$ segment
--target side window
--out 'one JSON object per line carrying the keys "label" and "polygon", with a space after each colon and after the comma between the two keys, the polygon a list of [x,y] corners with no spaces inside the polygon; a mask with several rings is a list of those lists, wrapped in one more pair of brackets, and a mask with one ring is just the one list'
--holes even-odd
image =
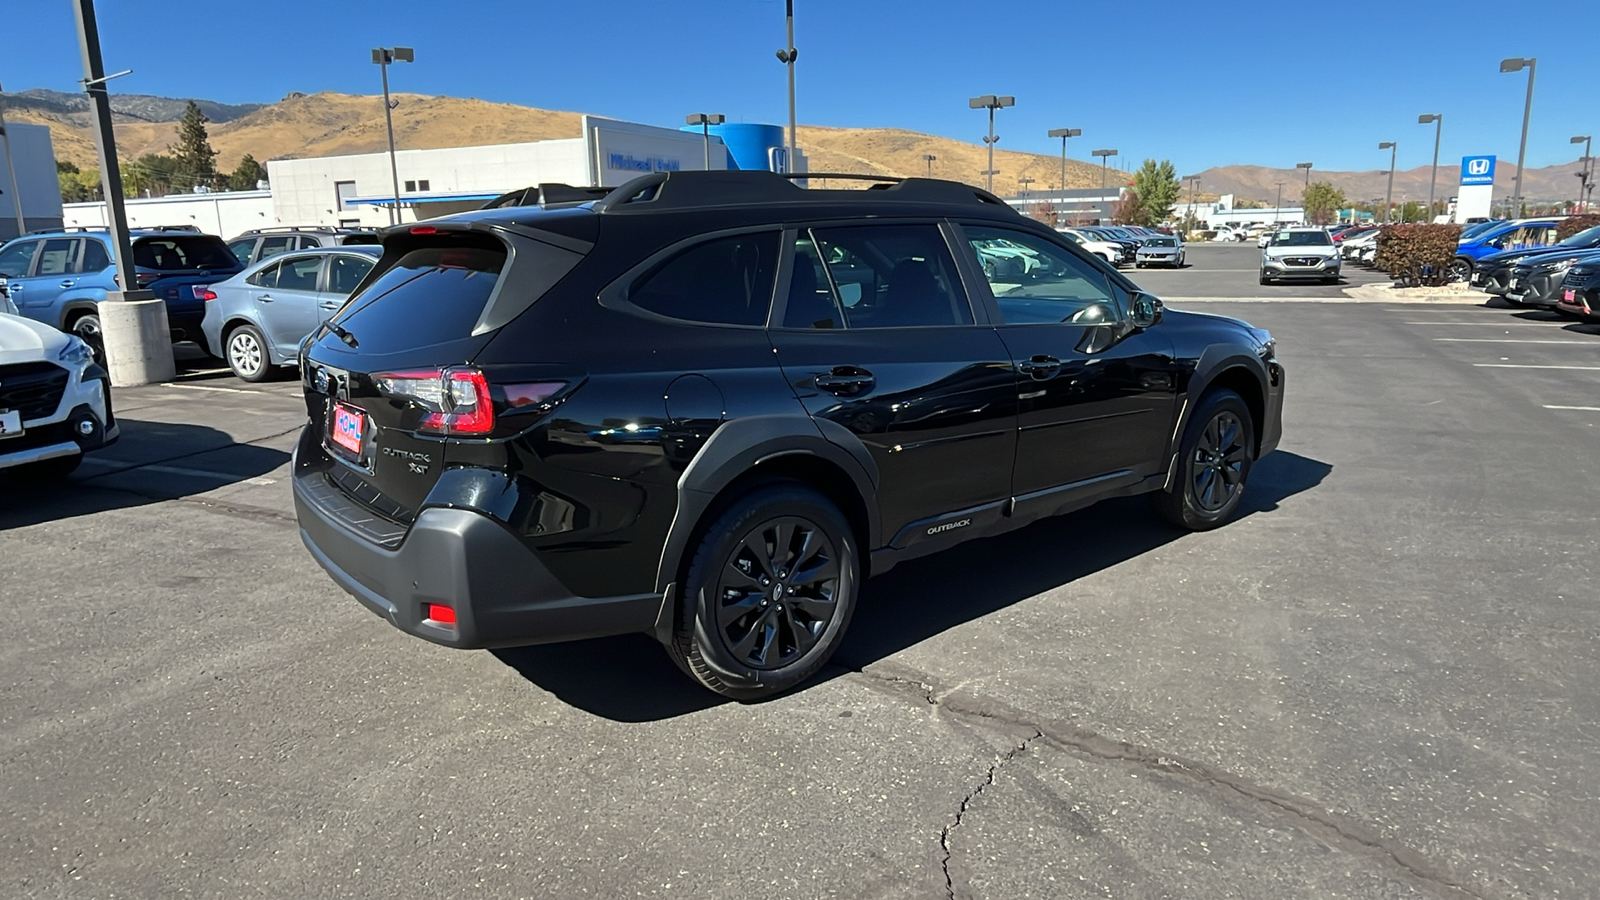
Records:
{"label": "side window", "polygon": [[807,235],[796,241],[793,264],[783,324],[786,328],[838,329],[843,327],[844,319],[829,283],[826,270],[813,242]]}
{"label": "side window", "polygon": [[310,249],[322,246],[322,241],[317,237],[309,235],[300,235],[298,238],[298,249]]}
{"label": "side window", "polygon": [[39,253],[35,272],[36,276],[51,276],[71,274],[79,242],[74,239],[52,239],[45,241]]}
{"label": "side window", "polygon": [[1118,307],[1106,276],[1093,265],[1041,236],[992,226],[968,225],[962,226],[997,303],[1004,324],[1079,322],[1103,322],[1117,317]]}
{"label": "side window", "polygon": [[317,288],[317,284],[322,258],[317,256],[287,258],[280,266],[276,287],[280,290],[314,292]]}
{"label": "side window", "polygon": [[291,235],[266,237],[262,239],[258,260],[263,260],[293,250],[297,236]]}
{"label": "side window", "polygon": [[931,224],[901,225],[887,224],[811,230],[811,240],[820,259],[836,304],[847,328],[867,328],[968,325],[975,321],[960,286],[954,263],[939,227]]}
{"label": "side window", "polygon": [[88,274],[100,272],[112,266],[113,262],[104,243],[96,239],[90,238],[85,240],[81,268],[82,272]]}
{"label": "side window", "polygon": [[257,239],[253,237],[235,240],[227,245],[228,250],[234,255],[241,265],[247,265],[251,263],[251,255]]}
{"label": "side window", "polygon": [[0,275],[12,277],[23,277],[27,275],[33,255],[40,242],[35,240],[11,242],[0,249]]}
{"label": "side window", "polygon": [[358,283],[374,266],[375,260],[370,257],[338,255],[329,259],[328,292],[341,295],[349,295]]}
{"label": "side window", "polygon": [[281,263],[274,263],[259,270],[246,279],[249,284],[269,288],[276,287]]}
{"label": "side window", "polygon": [[662,316],[697,322],[754,326],[765,325],[772,296],[781,233],[770,231],[722,237],[697,244],[662,262],[637,280],[628,291],[627,300],[637,307]]}

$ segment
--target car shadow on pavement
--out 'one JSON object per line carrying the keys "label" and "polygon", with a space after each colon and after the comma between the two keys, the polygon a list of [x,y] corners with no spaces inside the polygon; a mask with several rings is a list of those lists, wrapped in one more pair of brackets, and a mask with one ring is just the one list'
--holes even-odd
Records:
{"label": "car shadow on pavement", "polygon": [[[864,667],[965,623],[1149,552],[1186,534],[1158,519],[1143,496],[1112,500],[1069,515],[1038,522],[1010,534],[973,541],[932,556],[907,562],[866,584],[846,638],[827,668],[798,691]],[[676,668],[656,641],[644,634],[493,651],[495,656],[534,684],[572,705],[607,719],[628,722],[661,720],[703,710],[728,701],[698,686]],[[1333,469],[1328,463],[1279,450],[1262,459],[1253,469],[1240,518],[1274,511],[1284,499],[1317,487]]]}
{"label": "car shadow on pavement", "polygon": [[30,478],[25,472],[0,470],[0,534],[8,530],[119,509],[136,507],[207,492],[227,485],[261,477],[289,462],[288,452],[235,441],[228,433],[202,425],[153,422],[118,416],[122,437],[109,448],[88,454],[75,474],[61,481],[42,481]]}

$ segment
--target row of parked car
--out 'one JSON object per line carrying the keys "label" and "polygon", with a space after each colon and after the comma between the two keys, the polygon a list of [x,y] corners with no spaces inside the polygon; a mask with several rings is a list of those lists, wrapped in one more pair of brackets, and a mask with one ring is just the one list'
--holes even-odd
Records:
{"label": "row of parked car", "polygon": [[1149,266],[1181,267],[1185,265],[1186,254],[1182,237],[1174,233],[1137,226],[1075,226],[1057,229],[1063,236],[1114,266],[1133,264],[1140,269]]}
{"label": "row of parked car", "polygon": [[1464,231],[1459,256],[1471,255],[1473,261],[1466,277],[1474,286],[1515,306],[1546,309],[1591,322],[1600,322],[1600,224],[1551,243],[1559,220],[1536,219],[1492,223],[1470,236]]}

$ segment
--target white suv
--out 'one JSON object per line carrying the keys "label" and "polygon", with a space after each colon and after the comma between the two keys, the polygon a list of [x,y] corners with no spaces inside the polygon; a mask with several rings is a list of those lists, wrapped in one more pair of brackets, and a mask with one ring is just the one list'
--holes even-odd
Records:
{"label": "white suv", "polygon": [[94,363],[92,349],[80,339],[25,317],[0,312],[0,471],[25,466],[33,475],[59,478],[71,473],[78,465],[84,452],[104,447],[117,439],[120,430],[112,414],[107,373]]}

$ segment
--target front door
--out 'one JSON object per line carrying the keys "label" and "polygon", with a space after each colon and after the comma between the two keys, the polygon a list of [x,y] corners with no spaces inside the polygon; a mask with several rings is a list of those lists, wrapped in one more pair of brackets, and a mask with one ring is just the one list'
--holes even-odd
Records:
{"label": "front door", "polygon": [[77,238],[50,238],[42,241],[30,271],[25,277],[8,279],[10,293],[21,314],[56,327],[62,327],[57,301],[60,295],[76,286],[78,275],[78,256],[81,251],[82,240]]}
{"label": "front door", "polygon": [[998,330],[1018,367],[1019,427],[1013,490],[1020,508],[1035,498],[1043,505],[1115,489],[1161,471],[1175,412],[1176,382],[1172,345],[1159,329],[1136,330],[1128,323],[1124,292],[1099,265],[1041,234],[1001,226],[973,223],[961,226],[965,245],[999,321]]}
{"label": "front door", "polygon": [[771,336],[781,368],[811,415],[844,427],[865,445],[879,468],[879,502],[885,539],[897,549],[930,540],[962,538],[1000,519],[1007,496],[1015,444],[1015,379],[1007,350],[991,326],[978,323],[959,278],[944,228],[931,222],[818,227],[795,232],[785,303]]}

